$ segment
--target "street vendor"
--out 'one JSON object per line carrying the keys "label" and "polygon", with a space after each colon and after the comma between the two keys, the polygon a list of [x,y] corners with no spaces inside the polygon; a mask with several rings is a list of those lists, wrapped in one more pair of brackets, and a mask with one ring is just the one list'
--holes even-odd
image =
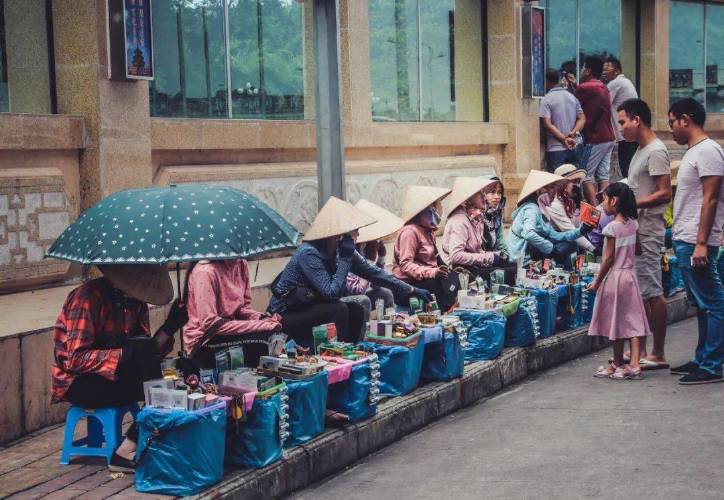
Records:
{"label": "street vendor", "polygon": [[228,260],[201,260],[191,269],[187,282],[187,304],[189,320],[183,329],[184,348],[188,356],[197,360],[202,368],[213,368],[215,364],[215,355],[218,351],[238,346],[243,348],[245,365],[257,367],[260,356],[268,354],[268,345],[269,337],[282,329],[281,318],[278,314],[269,316],[254,310],[251,304],[251,288],[248,265],[244,259]]}
{"label": "street vendor", "polygon": [[484,216],[486,205],[483,190],[491,184],[499,184],[495,180],[483,178],[458,177],[455,181],[448,208],[447,221],[444,229],[441,256],[449,268],[462,267],[475,276],[490,275],[490,270],[507,260],[507,255],[495,250],[489,251],[485,250],[485,227]]}
{"label": "street vendor", "polygon": [[524,263],[530,260],[540,260],[550,258],[566,269],[572,269],[570,257],[576,250],[575,240],[590,231],[591,227],[585,224],[576,230],[561,232],[555,230],[548,221],[546,214],[547,209],[555,198],[558,185],[566,180],[563,177],[543,171],[534,170],[529,173],[521,190],[518,206],[512,215],[513,220],[510,233],[508,246],[511,253],[510,257],[516,260],[520,257],[524,257]]}
{"label": "street vendor", "polygon": [[[549,218],[554,229],[558,231],[568,231],[577,229],[580,225],[580,211],[575,202],[575,191],[580,188],[580,183],[585,179],[586,171],[578,168],[571,164],[565,164],[558,167],[554,173],[565,178],[564,182],[559,183],[555,197],[548,207],[546,213]],[[576,240],[576,244],[583,251],[593,252],[595,247],[587,238],[582,236]]]}
{"label": "street vendor", "polygon": [[447,291],[446,283],[452,273],[439,255],[436,239],[436,233],[441,220],[441,200],[451,193],[450,189],[425,186],[408,186],[403,206],[403,220],[405,224],[398,234],[394,248],[393,271],[394,276],[416,287],[423,288],[434,294],[442,311],[446,312],[453,304],[455,300]]}
{"label": "street vendor", "polygon": [[314,326],[327,323],[335,323],[339,341],[356,342],[362,327],[364,311],[358,303],[340,301],[348,293],[346,283],[347,277],[350,272],[369,281],[373,284],[389,288],[396,296],[407,297],[414,295],[426,301],[432,300],[428,291],[416,288],[395,278],[376,266],[369,264],[365,258],[356,251],[354,239],[359,229],[374,223],[376,219],[343,200],[331,197],[320,211],[304,237],[303,242],[291,258],[284,269],[272,284],[272,298],[267,311],[280,315],[284,332],[296,340],[309,341],[313,338],[312,331]]}
{"label": "street vendor", "polygon": [[[386,251],[385,240],[396,234],[403,224],[402,219],[383,208],[364,199],[360,199],[355,207],[367,213],[377,219],[376,223],[360,228],[356,241],[358,252],[364,256],[369,264],[384,270],[386,262]],[[373,306],[378,299],[383,299],[386,308],[394,307],[394,296],[390,289],[372,284],[370,281],[351,273],[347,276],[347,284],[348,292],[352,295],[366,295]]]}
{"label": "street vendor", "polygon": [[[156,265],[129,264],[98,266],[104,276],[85,283],[69,293],[54,328],[54,363],[52,367],[52,402],[68,401],[73,405],[88,409],[122,406],[144,400],[143,381],[161,377],[160,360],[173,350],[173,335],[187,320],[185,309],[174,303],[165,322],[152,338],[150,334],[148,303],[159,305],[172,301],[174,292],[168,273],[164,267]],[[132,472],[135,467],[134,458],[138,433],[135,422],[126,433],[126,438],[112,456],[109,466],[110,471]]]}

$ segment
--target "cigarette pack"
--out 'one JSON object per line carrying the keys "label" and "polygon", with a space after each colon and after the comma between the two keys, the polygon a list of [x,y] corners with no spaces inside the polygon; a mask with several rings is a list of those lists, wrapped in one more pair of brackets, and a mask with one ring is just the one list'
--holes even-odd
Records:
{"label": "cigarette pack", "polygon": [[244,367],[244,352],[242,347],[233,347],[228,350],[229,355],[230,367],[232,370]]}
{"label": "cigarette pack", "polygon": [[217,378],[215,374],[213,369],[200,369],[200,379],[201,383],[206,384],[210,383],[215,384],[217,383]]}
{"label": "cigarette pack", "polygon": [[259,367],[263,369],[273,371],[277,371],[279,368],[285,361],[284,359],[270,356],[260,356]]}
{"label": "cigarette pack", "polygon": [[193,393],[187,395],[187,410],[192,411],[201,409],[205,406],[206,400],[206,395],[201,393]]}
{"label": "cigarette pack", "polygon": [[175,381],[172,379],[156,379],[152,380],[144,381],[143,383],[145,402],[146,406],[151,406],[151,400],[150,389],[154,388],[169,389],[174,389],[175,385]]}
{"label": "cigarette pack", "polygon": [[591,205],[585,202],[581,202],[580,213],[580,218],[581,222],[589,225],[595,227],[597,227],[600,220],[601,212],[597,209]]}
{"label": "cigarette pack", "polygon": [[187,410],[187,392],[182,390],[178,390],[159,388],[152,388],[149,390],[150,394],[150,406],[158,408],[180,409]]}
{"label": "cigarette pack", "polygon": [[228,351],[220,351],[215,353],[215,361],[217,374],[221,375],[220,374],[230,369],[230,361]]}

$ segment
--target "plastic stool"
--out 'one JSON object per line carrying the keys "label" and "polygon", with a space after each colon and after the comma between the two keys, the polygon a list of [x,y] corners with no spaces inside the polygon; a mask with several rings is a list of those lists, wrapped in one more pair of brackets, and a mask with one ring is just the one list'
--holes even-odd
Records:
{"label": "plastic stool", "polygon": [[[138,405],[134,403],[126,406],[95,409],[89,409],[73,406],[67,411],[62,454],[60,464],[68,465],[71,456],[94,456],[105,457],[109,464],[113,453],[122,440],[122,424],[124,416],[128,413],[132,414],[134,422],[139,411]],[[76,425],[81,418],[86,418],[87,426],[87,436],[77,440],[73,440]],[[106,447],[102,446],[105,441]]]}

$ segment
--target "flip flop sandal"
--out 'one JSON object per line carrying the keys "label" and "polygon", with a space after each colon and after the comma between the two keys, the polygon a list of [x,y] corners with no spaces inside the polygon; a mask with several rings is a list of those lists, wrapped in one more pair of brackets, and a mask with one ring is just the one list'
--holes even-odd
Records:
{"label": "flip flop sandal", "polygon": [[609,378],[619,381],[624,380],[630,380],[631,376],[630,370],[624,367],[616,367],[615,371]]}
{"label": "flip flop sandal", "polygon": [[642,358],[640,361],[641,369],[647,371],[654,370],[669,369],[670,365],[665,362],[659,362],[646,359]]}
{"label": "flip flop sandal", "polygon": [[628,368],[629,380],[640,380],[644,378],[642,371],[642,368],[635,369]]}

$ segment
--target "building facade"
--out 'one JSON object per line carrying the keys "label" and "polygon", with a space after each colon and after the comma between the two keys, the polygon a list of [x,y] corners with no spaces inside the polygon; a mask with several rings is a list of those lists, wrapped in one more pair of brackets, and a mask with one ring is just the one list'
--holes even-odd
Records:
{"label": "building facade", "polygon": [[[315,113],[315,58],[311,0],[152,0],[155,79],[151,82],[108,79],[108,0],[0,0],[0,293],[41,287],[78,278],[80,270],[66,263],[43,259],[45,250],[78,213],[113,192],[126,188],[187,182],[223,183],[244,189],[266,201],[303,232],[314,217],[318,204]],[[668,138],[667,111],[670,101],[689,95],[701,100],[709,111],[708,128],[714,138],[724,139],[724,2],[654,0],[339,0],[342,113],[347,198],[353,202],[363,197],[398,212],[406,184],[451,185],[455,176],[495,173],[503,177],[508,197],[513,200],[527,172],[543,165],[537,99],[523,97],[522,6],[545,7],[547,68],[578,67],[585,55],[616,56],[654,112],[656,130]]]}

